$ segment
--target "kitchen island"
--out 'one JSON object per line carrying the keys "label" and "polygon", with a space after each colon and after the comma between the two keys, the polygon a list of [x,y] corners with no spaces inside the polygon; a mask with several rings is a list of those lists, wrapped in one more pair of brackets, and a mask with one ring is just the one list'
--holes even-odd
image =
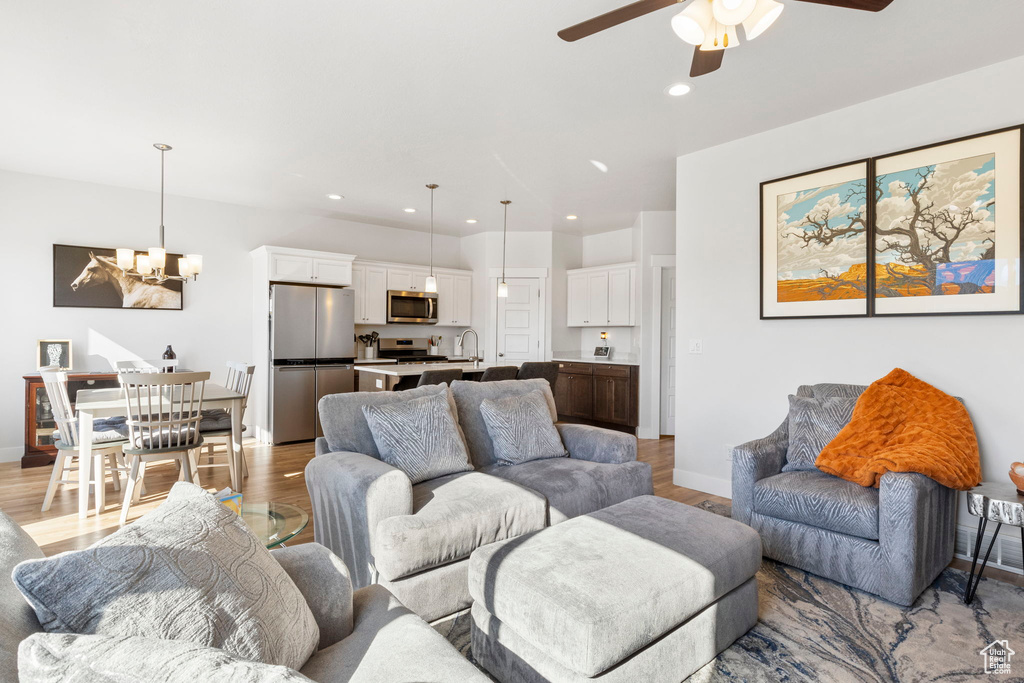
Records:
{"label": "kitchen island", "polygon": [[458,368],[462,370],[463,378],[467,380],[478,380],[487,368],[503,366],[518,366],[520,363],[508,362],[499,364],[489,363],[480,363],[476,365],[470,362],[461,363],[440,362],[436,363],[416,363],[385,366],[355,366],[358,377],[357,385],[359,391],[392,391],[398,388],[406,388],[410,386],[415,386],[419,376],[426,370],[434,370]]}

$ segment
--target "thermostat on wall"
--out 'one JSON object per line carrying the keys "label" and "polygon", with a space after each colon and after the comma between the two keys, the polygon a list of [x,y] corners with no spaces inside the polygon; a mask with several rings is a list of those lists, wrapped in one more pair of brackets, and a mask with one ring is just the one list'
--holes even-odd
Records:
{"label": "thermostat on wall", "polygon": [[607,359],[611,358],[612,352],[612,347],[600,346],[595,348],[594,357],[599,358]]}

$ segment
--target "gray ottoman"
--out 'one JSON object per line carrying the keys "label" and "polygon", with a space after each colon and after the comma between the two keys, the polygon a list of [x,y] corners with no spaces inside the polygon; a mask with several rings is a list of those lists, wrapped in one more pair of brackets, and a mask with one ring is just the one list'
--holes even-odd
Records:
{"label": "gray ottoman", "polygon": [[745,524],[662,498],[643,496],[518,538],[481,547],[470,557],[469,590],[472,597],[472,649],[475,659],[502,683],[543,681],[582,683],[586,681],[678,683],[714,658],[756,623],[758,610],[756,574],[761,562],[760,536]]}

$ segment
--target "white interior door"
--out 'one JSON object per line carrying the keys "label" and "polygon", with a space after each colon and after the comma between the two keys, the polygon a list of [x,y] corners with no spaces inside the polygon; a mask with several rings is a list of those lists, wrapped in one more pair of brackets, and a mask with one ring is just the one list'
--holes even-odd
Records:
{"label": "white interior door", "polygon": [[509,362],[540,361],[542,356],[541,341],[541,305],[539,280],[535,278],[507,278],[508,298],[497,298],[497,312],[496,339],[497,363]]}
{"label": "white interior door", "polygon": [[661,349],[660,371],[661,375],[660,420],[660,434],[665,435],[675,435],[676,346],[676,299],[675,294],[676,268],[663,268],[662,273]]}

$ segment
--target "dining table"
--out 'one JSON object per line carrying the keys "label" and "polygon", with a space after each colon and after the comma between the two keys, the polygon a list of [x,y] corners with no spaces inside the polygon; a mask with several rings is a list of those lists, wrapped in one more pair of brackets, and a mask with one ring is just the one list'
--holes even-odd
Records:
{"label": "dining table", "polygon": [[[105,509],[105,494],[103,456],[91,456],[94,418],[125,416],[127,402],[124,388],[108,388],[103,389],[84,389],[77,392],[75,406],[78,418],[79,438],[79,518],[85,518],[89,515],[90,471],[95,470],[95,499],[97,515]],[[232,437],[228,456],[232,459],[231,476],[232,490],[242,492],[242,435],[244,428],[242,422],[245,396],[218,384],[207,381],[204,388],[202,408],[223,408],[230,411]]]}

